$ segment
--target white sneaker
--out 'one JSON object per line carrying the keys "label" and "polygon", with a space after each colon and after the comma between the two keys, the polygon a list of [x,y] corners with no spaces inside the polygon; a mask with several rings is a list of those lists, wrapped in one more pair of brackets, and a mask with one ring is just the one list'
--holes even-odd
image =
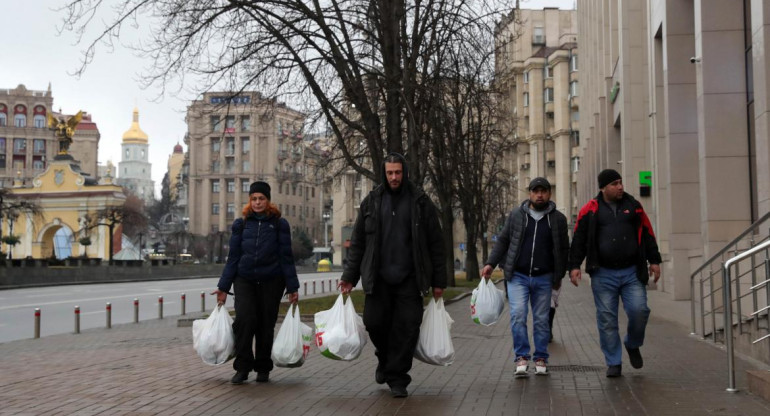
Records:
{"label": "white sneaker", "polygon": [[519,358],[516,362],[516,370],[514,374],[516,376],[526,376],[527,374],[528,367],[528,363],[527,359],[523,358]]}
{"label": "white sneaker", "polygon": [[541,358],[542,359],[536,359],[535,362],[535,370],[536,375],[548,375],[547,367],[546,362],[545,360]]}

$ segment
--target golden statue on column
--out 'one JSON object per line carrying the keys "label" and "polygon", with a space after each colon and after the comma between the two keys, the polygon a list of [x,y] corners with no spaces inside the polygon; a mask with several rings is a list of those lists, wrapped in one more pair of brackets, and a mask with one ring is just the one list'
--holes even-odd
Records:
{"label": "golden statue on column", "polygon": [[54,130],[57,140],[59,143],[59,148],[58,155],[67,155],[69,147],[72,142],[76,127],[80,122],[82,118],[82,111],[80,111],[75,115],[66,120],[62,117],[54,117],[50,112],[48,115],[48,127]]}

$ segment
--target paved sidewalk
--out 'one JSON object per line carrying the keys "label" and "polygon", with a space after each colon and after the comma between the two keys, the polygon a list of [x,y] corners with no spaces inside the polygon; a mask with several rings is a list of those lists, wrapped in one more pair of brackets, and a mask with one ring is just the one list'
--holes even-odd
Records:
{"label": "paved sidewalk", "polygon": [[752,367],[741,359],[736,360],[739,393],[726,393],[726,360],[724,351],[688,335],[689,329],[664,318],[666,309],[653,311],[643,352],[646,366],[640,370],[631,369],[624,352],[624,378],[607,379],[596,332],[593,302],[586,279],[580,288],[568,287],[564,289],[555,324],[555,342],[551,345],[550,376],[513,379],[512,344],[507,316],[493,327],[475,326],[470,319],[467,298],[447,307],[456,322],[452,331],[457,360],[449,367],[434,367],[415,361],[408,399],[392,399],[386,386],[374,384],[375,357],[370,343],[360,358],[350,363],[328,360],[313,349],[304,367],[273,370],[270,383],[256,385],[253,372],[247,385],[234,386],[227,383],[233,373],[230,363],[217,367],[205,366],[192,350],[191,327],[178,328],[176,317],[87,331],[78,335],[60,335],[0,344],[0,415],[104,414],[109,415],[242,415],[474,415],[769,415],[770,404],[748,393],[744,370]]}

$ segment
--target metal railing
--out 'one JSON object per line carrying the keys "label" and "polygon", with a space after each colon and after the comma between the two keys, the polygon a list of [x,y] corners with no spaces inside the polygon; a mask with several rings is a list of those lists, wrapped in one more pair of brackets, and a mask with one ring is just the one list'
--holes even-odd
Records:
{"label": "metal railing", "polygon": [[[770,212],[761,218],[709,259],[691,275],[690,289],[691,299],[691,334],[697,335],[696,316],[700,318],[701,338],[709,336],[714,343],[718,342],[718,331],[723,331],[723,339],[728,355],[728,391],[735,392],[733,326],[737,327],[738,335],[750,333],[748,328],[749,322],[753,322],[754,333],[764,330],[769,333],[752,341],[754,343],[770,338],[770,319],[768,315],[770,300],[770,227]],[[759,321],[764,316],[765,327],[759,327]],[[699,289],[699,296],[696,296],[696,282]],[[696,313],[696,303],[699,303],[699,313]],[[763,234],[762,228],[768,231]]]}

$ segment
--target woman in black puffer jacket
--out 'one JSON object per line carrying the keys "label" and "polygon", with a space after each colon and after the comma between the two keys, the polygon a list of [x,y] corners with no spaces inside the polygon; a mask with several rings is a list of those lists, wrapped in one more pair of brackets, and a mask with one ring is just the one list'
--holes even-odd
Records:
{"label": "woman in black puffer jacket", "polygon": [[[291,303],[297,303],[299,285],[291,245],[290,227],[288,221],[282,218],[279,209],[270,202],[270,185],[259,181],[251,184],[249,194],[249,203],[243,208],[243,217],[234,221],[229,242],[229,251],[226,265],[215,291],[218,303],[224,303],[233,283],[235,287],[235,309],[236,315],[233,327],[235,338],[235,358],[233,366],[237,372],[230,381],[234,384],[241,384],[248,379],[250,370],[257,371],[256,382],[267,382],[273,366],[271,355],[274,331],[281,299],[285,290]],[[251,348],[256,338],[255,352]]]}

